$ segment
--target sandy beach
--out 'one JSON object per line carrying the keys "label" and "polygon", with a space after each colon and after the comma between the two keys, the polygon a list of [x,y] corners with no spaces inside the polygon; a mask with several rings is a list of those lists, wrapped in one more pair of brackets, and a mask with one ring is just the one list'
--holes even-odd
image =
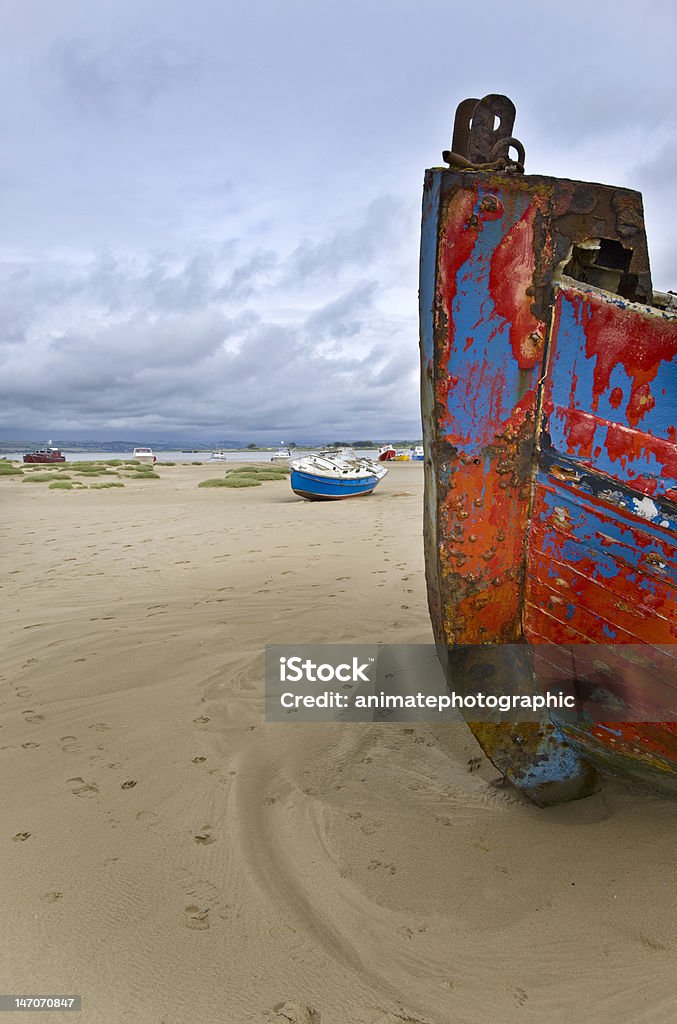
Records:
{"label": "sandy beach", "polygon": [[[263,721],[263,662],[266,643],[431,643],[422,551],[422,465],[396,463],[374,496],[347,502],[305,503],[294,496],[286,480],[240,490],[198,488],[198,482],[226,471],[209,464],[159,467],[160,480],[127,480],[123,488],[59,491],[15,477],[2,477],[3,645],[0,751],[2,770],[2,992],[82,995],[81,1024],[545,1024],[671,1024],[677,1018],[675,884],[676,803],[608,782],[594,798],[541,811],[501,784],[465,726],[418,723],[283,725]],[[38,1021],[63,1020],[63,1014],[44,1012]]]}

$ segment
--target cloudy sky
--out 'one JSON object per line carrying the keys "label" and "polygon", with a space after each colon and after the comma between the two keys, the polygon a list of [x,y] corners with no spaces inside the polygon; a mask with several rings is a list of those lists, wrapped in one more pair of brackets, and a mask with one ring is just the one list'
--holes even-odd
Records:
{"label": "cloudy sky", "polygon": [[1,0],[0,16],[0,438],[127,437],[265,440],[418,437],[417,266],[422,170],[440,162],[460,99],[504,91],[517,105],[515,133],[526,146],[527,170],[625,185],[643,190],[655,288],[677,288],[677,112],[674,50],[677,26],[675,0],[483,3],[422,0]]}

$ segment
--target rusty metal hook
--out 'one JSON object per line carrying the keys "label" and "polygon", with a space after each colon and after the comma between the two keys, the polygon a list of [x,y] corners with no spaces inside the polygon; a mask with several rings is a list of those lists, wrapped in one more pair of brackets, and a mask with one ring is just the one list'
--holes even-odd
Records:
{"label": "rusty metal hook", "polygon": [[[523,144],[519,140],[511,136],[510,137],[499,139],[492,149],[490,160],[497,160],[502,155],[508,164],[512,164],[524,171],[525,151]],[[512,147],[517,150],[518,158],[515,162],[509,159],[509,149]]]}
{"label": "rusty metal hook", "polygon": [[[443,159],[452,166],[461,169],[486,170],[500,170],[508,172],[524,172],[525,151],[523,145],[510,134],[515,120],[515,106],[508,98],[499,94],[491,94],[479,100],[473,98],[462,101],[456,110],[451,150],[443,151]],[[509,150],[511,146],[517,150],[518,161],[509,160]]]}

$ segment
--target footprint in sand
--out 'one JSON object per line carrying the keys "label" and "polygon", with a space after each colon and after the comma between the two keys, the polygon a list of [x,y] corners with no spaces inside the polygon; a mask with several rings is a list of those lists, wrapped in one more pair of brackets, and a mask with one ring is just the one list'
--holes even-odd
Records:
{"label": "footprint in sand", "polygon": [[13,841],[18,842],[23,842],[27,840],[27,839],[31,837],[31,832],[19,832],[13,836]]}
{"label": "footprint in sand", "polygon": [[[273,1012],[280,1021],[286,1021],[290,1024],[321,1024],[321,1017],[320,1012],[310,1005],[292,1002],[286,1002],[277,1004],[273,1007]],[[400,1020],[414,1020],[411,1018],[407,1018],[401,1017]]]}
{"label": "footprint in sand", "polygon": [[105,723],[101,722],[97,722],[90,725],[89,728],[99,732],[104,731],[110,731],[111,727]]}
{"label": "footprint in sand", "polygon": [[23,687],[15,689],[16,696],[21,700],[28,700],[32,699],[33,693],[27,688]]}
{"label": "footprint in sand", "polygon": [[59,891],[52,891],[40,894],[40,899],[41,899],[47,902],[55,902],[63,897],[63,892]]}
{"label": "footprint in sand", "polygon": [[71,753],[77,752],[81,749],[77,737],[69,735],[60,738],[61,747],[61,751]]}
{"label": "footprint in sand", "polygon": [[[373,1021],[373,1024],[400,1024],[403,1020],[407,1024],[428,1024],[428,1022],[410,1015],[404,1016],[397,1014],[386,1013],[386,1014]],[[453,981],[448,983],[444,983],[446,987],[453,989],[454,985]]]}
{"label": "footprint in sand", "polygon": [[372,859],[367,866],[367,870],[376,870],[381,868],[387,872],[392,875],[396,873],[396,869],[394,865],[387,863],[381,861],[376,859]]}
{"label": "footprint in sand", "polygon": [[68,784],[76,784],[71,791],[74,795],[85,798],[91,798],[96,797],[99,793],[98,785],[94,783],[88,783],[81,777],[75,777],[67,780]]}
{"label": "footprint in sand", "polygon": [[210,718],[207,716],[201,716],[194,719],[193,720],[194,723],[199,724],[205,724],[209,722]]}
{"label": "footprint in sand", "polygon": [[34,710],[27,710],[22,712],[25,721],[29,723],[33,724],[41,722],[45,720],[45,716],[39,713]]}
{"label": "footprint in sand", "polygon": [[21,745],[23,749],[30,749],[39,747],[41,745],[38,743],[30,741],[26,742],[21,744]]}
{"label": "footprint in sand", "polygon": [[[186,927],[195,930],[207,930],[210,926],[209,914],[218,908],[221,901],[219,889],[210,882],[204,879],[195,878],[188,869],[179,869],[174,876],[174,881],[178,882],[186,896],[191,899],[191,903],[184,908],[184,923]],[[227,906],[218,912],[218,916],[224,919],[229,915]]]}
{"label": "footprint in sand", "polygon": [[137,785],[137,781],[129,779],[122,783],[120,789],[127,790],[133,788]]}
{"label": "footprint in sand", "polygon": [[209,917],[210,908],[202,908],[196,905],[192,904],[184,908],[185,919],[184,923],[190,930],[207,930],[210,928]]}
{"label": "footprint in sand", "polygon": [[136,816],[137,821],[142,823],[149,827],[159,824],[159,819],[157,813],[150,811],[139,811]]}

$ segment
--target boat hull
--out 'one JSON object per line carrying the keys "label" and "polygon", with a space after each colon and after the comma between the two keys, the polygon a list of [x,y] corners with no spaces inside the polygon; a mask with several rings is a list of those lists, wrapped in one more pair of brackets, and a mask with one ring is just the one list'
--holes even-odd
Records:
{"label": "boat hull", "polygon": [[371,494],[380,481],[376,476],[369,475],[359,479],[334,479],[292,469],[291,476],[291,485],[293,492],[307,500],[318,501],[340,500],[355,497],[365,496]]}
{"label": "boat hull", "polygon": [[[591,792],[596,783],[590,764],[598,764],[636,780],[673,786],[677,776],[676,651],[677,452],[672,412],[677,398],[677,319],[649,306],[652,293],[640,195],[626,190],[544,177],[436,169],[426,172],[422,229],[420,299],[422,412],[426,455],[424,526],[428,599],[435,637],[448,678],[456,691],[477,692],[478,669],[491,673],[506,693],[538,693],[554,684],[573,687],[579,713],[574,721],[470,724],[482,747],[503,774],[537,803],[552,803]],[[582,264],[599,236],[606,265],[593,268],[603,287],[562,277],[562,267],[578,273],[572,254],[580,250]]]}
{"label": "boat hull", "polygon": [[36,453],[27,454],[23,456],[23,462],[26,464],[45,464],[64,463],[66,460],[62,454],[54,455],[47,453],[36,452]]}
{"label": "boat hull", "polygon": [[135,450],[132,455],[133,460],[142,464],[153,465],[157,460],[155,455],[149,451],[139,451]]}

